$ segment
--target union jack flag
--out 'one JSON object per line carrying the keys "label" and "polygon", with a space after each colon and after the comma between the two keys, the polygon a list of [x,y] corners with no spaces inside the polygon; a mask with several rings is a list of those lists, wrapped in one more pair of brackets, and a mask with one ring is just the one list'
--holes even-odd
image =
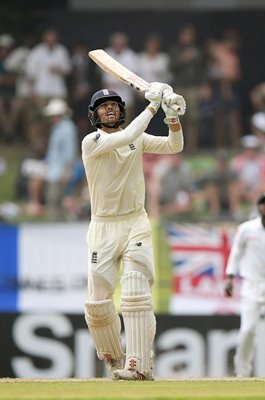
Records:
{"label": "union jack flag", "polygon": [[175,223],[171,223],[167,229],[167,234],[173,271],[173,292],[171,300],[170,312],[178,314],[217,314],[238,313],[238,283],[236,294],[231,300],[224,297],[223,290],[225,271],[233,237],[235,232],[235,227],[191,225],[191,224],[182,225]]}

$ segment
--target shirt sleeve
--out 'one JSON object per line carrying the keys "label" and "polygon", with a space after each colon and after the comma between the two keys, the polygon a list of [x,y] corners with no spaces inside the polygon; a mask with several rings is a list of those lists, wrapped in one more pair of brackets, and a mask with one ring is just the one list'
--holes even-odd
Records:
{"label": "shirt sleeve", "polygon": [[178,132],[172,132],[170,129],[167,137],[150,135],[146,133],[144,135],[144,152],[148,153],[165,154],[174,154],[182,151],[184,146],[183,133],[181,128]]}
{"label": "shirt sleeve", "polygon": [[245,225],[240,225],[234,237],[233,242],[226,269],[226,274],[229,275],[235,275],[240,272],[240,263],[245,251],[246,244]]}
{"label": "shirt sleeve", "polygon": [[82,142],[82,157],[84,160],[89,158],[96,157],[107,152],[120,147],[127,145],[131,143],[135,140],[142,134],[143,134],[153,116],[152,112],[146,109],[137,117],[123,130],[109,134],[104,133],[100,133],[100,130],[94,133],[86,136]]}

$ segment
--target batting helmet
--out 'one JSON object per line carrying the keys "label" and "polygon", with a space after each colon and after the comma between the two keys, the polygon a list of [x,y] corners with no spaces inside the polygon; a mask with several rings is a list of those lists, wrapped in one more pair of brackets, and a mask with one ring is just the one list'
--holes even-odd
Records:
{"label": "batting helmet", "polygon": [[97,91],[93,96],[92,95],[90,106],[89,104],[88,111],[88,116],[92,125],[100,128],[102,124],[101,123],[98,117],[97,112],[97,108],[102,104],[108,101],[112,100],[118,103],[120,111],[120,118],[117,122],[115,126],[115,128],[125,123],[125,118],[126,114],[125,109],[125,103],[122,99],[114,90],[105,89]]}

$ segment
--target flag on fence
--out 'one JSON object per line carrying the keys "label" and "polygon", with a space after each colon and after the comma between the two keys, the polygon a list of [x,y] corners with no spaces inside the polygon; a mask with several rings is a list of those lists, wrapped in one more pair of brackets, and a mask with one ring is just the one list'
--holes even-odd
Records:
{"label": "flag on fence", "polygon": [[225,270],[233,237],[235,232],[235,227],[188,225],[180,225],[176,223],[170,223],[167,228],[167,234],[172,262],[173,276],[173,291],[170,302],[170,312],[176,314],[216,314],[239,313],[239,303],[238,294],[240,282],[238,280],[236,285],[235,296],[231,299],[225,298],[223,292]]}

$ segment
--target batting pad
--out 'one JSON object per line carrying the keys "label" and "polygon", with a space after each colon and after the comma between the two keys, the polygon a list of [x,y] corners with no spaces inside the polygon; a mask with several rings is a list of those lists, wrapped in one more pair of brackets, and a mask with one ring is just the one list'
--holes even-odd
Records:
{"label": "batting pad", "polygon": [[122,348],[120,339],[121,323],[113,302],[111,299],[99,301],[85,301],[85,319],[96,348],[98,357],[101,360],[109,356],[115,360],[119,360],[123,358],[124,353]]}
{"label": "batting pad", "polygon": [[125,369],[135,369],[145,376],[152,374],[153,360],[153,356],[152,347],[156,329],[156,323],[151,300],[151,292],[149,282],[143,274],[137,271],[132,271],[125,274],[121,280],[121,310],[124,321],[126,342],[126,356]]}

